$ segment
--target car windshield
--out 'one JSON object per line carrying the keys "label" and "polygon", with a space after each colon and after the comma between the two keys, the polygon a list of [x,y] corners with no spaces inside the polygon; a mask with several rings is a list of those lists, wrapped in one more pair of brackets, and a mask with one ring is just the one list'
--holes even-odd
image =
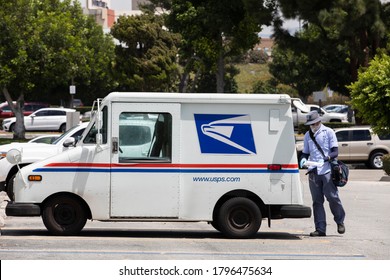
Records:
{"label": "car windshield", "polygon": [[61,141],[63,139],[74,133],[74,131],[80,126],[78,125],[76,126],[75,126],[64,133],[57,138],[52,144],[55,145]]}

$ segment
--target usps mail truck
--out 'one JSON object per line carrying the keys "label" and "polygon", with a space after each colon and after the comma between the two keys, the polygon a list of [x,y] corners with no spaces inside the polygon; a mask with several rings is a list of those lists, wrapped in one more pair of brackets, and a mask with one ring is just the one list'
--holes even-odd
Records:
{"label": "usps mail truck", "polygon": [[[14,180],[14,201],[6,205],[7,216],[41,216],[47,229],[54,235],[73,235],[81,231],[88,219],[106,221],[205,221],[230,238],[251,238],[258,232],[263,219],[268,219],[269,226],[272,219],[291,218],[306,218],[311,216],[311,209],[303,204],[303,195],[297,160],[291,110],[291,98],[287,95],[249,94],[190,94],[168,93],[135,93],[115,92],[96,102],[92,120],[75,148],[22,168]],[[16,162],[23,156],[18,150],[7,153],[8,160]]]}

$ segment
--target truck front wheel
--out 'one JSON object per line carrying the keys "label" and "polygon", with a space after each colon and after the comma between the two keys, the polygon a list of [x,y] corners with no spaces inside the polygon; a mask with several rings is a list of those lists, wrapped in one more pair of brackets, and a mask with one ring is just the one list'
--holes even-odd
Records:
{"label": "truck front wheel", "polygon": [[86,210],[83,204],[77,199],[71,196],[67,195],[61,195],[52,198],[44,204],[42,214],[42,218],[43,222],[46,227],[52,234],[57,235],[74,235],[80,232],[86,224],[87,218]]}
{"label": "truck front wheel", "polygon": [[226,201],[221,207],[219,212],[218,223],[220,229],[223,234],[230,238],[250,238],[254,236],[258,231],[261,225],[262,217],[261,212],[258,206],[251,200],[247,198],[241,197],[235,197]]}

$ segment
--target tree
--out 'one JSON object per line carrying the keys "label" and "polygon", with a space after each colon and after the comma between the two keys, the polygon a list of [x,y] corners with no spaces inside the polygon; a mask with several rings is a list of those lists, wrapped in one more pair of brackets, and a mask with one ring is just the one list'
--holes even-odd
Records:
{"label": "tree", "polygon": [[[378,0],[331,0],[327,1],[317,0],[310,1],[302,0],[278,0],[284,18],[291,18],[298,19],[304,23],[302,27],[307,36],[292,36],[282,28],[282,21],[279,17],[274,20],[275,32],[274,36],[279,48],[293,50],[295,54],[304,53],[309,58],[309,65],[320,65],[325,69],[321,73],[333,73],[333,77],[329,77],[327,83],[333,88],[344,94],[348,94],[346,85],[356,80],[359,67],[365,67],[376,53],[379,47],[384,46],[386,30],[385,20],[383,10],[384,5]],[[316,75],[309,77],[316,80]],[[323,82],[316,88],[324,86]],[[325,58],[329,60],[320,62]]]}
{"label": "tree", "polygon": [[[90,18],[83,15],[80,3],[69,0],[20,0],[12,1],[0,0],[0,28],[2,36],[0,38],[0,87],[7,101],[10,105],[17,119],[14,134],[14,139],[21,139],[25,138],[24,120],[22,111],[25,97],[27,95],[36,97],[59,87],[68,87],[71,81],[80,81],[87,84],[94,80],[107,78],[106,74],[109,67],[113,44],[103,33]],[[16,99],[16,106],[11,102]],[[104,54],[101,52],[104,46]]]}
{"label": "tree", "polygon": [[316,26],[311,26],[294,36],[299,40],[293,48],[288,44],[283,43],[275,45],[272,54],[273,59],[269,66],[270,72],[277,80],[294,88],[299,92],[300,97],[304,100],[314,92],[328,84],[333,90],[345,92],[345,85],[351,83],[350,76],[348,73],[348,59],[346,46],[339,42],[331,40],[323,40],[319,38],[320,32]]}
{"label": "tree", "polygon": [[[182,80],[183,85],[188,78],[190,71],[198,72],[202,71],[204,77],[208,77],[209,72],[214,73],[216,84],[215,89],[209,91],[216,92],[224,92],[225,86],[225,73],[226,69],[225,64],[227,58],[239,55],[252,48],[255,44],[259,42],[258,34],[261,30],[261,25],[267,25],[271,23],[274,8],[272,1],[256,0],[222,0],[218,1],[198,0],[151,0],[157,6],[161,6],[169,10],[166,16],[166,25],[172,31],[181,34],[182,39],[179,57],[184,66],[184,74]],[[182,88],[186,88],[184,84]]]}
{"label": "tree", "polygon": [[364,121],[371,124],[374,131],[379,134],[390,134],[390,56],[386,54],[378,55],[370,62],[370,65],[367,69],[359,71],[358,80],[348,87],[351,91],[350,93],[353,107],[357,110],[359,116],[363,118]]}
{"label": "tree", "polygon": [[116,59],[115,66],[116,78],[119,84],[118,89],[126,91],[172,91],[177,84],[177,69],[176,56],[178,51],[177,46],[179,42],[179,36],[166,30],[163,25],[162,17],[149,13],[135,16],[121,16],[111,30],[111,34],[118,40],[120,44],[116,46]]}

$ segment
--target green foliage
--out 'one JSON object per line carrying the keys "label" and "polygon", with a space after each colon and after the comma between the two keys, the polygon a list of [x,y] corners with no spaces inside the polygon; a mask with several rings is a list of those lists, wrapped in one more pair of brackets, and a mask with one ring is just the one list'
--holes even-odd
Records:
{"label": "green foliage", "polygon": [[[53,93],[57,92],[63,95],[62,88],[69,97],[69,85],[73,83],[85,89],[91,88],[95,93],[105,89],[105,85],[110,85],[110,71],[114,45],[111,39],[103,34],[102,28],[95,23],[93,19],[83,15],[79,2],[68,0],[20,0],[12,1],[0,0],[0,60],[0,87],[8,102],[17,99],[17,105],[11,107],[17,117],[14,138],[24,138],[24,128],[21,110],[25,95],[30,100],[38,100],[50,102],[58,101],[59,96]],[[84,98],[79,93],[77,97]]]}
{"label": "green foliage", "polygon": [[115,73],[118,84],[117,89],[123,91],[174,91],[177,84],[178,71],[176,62],[177,46],[179,43],[179,36],[167,30],[163,27],[163,18],[149,13],[136,16],[121,16],[111,30],[111,34],[121,43],[116,48],[116,52]]}
{"label": "green foliage", "polygon": [[72,4],[70,0],[63,1],[55,0],[26,0],[8,1],[0,0],[1,9],[0,14],[1,28],[0,49],[0,83],[8,88],[14,99],[21,93],[31,94],[33,99],[42,99],[42,93],[49,92],[60,86],[68,87],[72,79],[78,84],[84,84],[91,85],[100,80],[108,81],[108,69],[113,52],[113,41],[104,36],[102,29],[90,18],[84,16],[78,2]]}
{"label": "green foliage", "polygon": [[252,48],[258,41],[258,34],[261,30],[261,25],[270,23],[272,18],[272,13],[274,9],[273,2],[258,0],[227,0],[213,1],[203,0],[199,1],[189,0],[180,0],[164,1],[152,0],[151,2],[156,4],[162,2],[163,7],[169,8],[170,12],[166,16],[166,24],[169,29],[182,35],[182,38],[179,58],[184,70],[181,89],[186,88],[186,83],[191,77],[190,72],[194,73],[192,82],[205,84],[210,81],[202,81],[202,79],[209,79],[211,73],[216,75],[214,87],[207,90],[209,92],[224,92],[225,64],[225,59],[239,55]]}
{"label": "green foliage", "polygon": [[358,116],[362,117],[364,121],[372,125],[374,132],[378,134],[384,133],[388,135],[390,128],[390,56],[385,54],[376,56],[370,63],[370,66],[366,69],[359,72],[358,80],[349,86],[353,108],[357,110]]}
{"label": "green foliage", "polygon": [[263,64],[267,63],[267,62],[269,58],[267,54],[264,50],[258,50],[254,49],[256,50],[249,50],[246,55],[244,59],[244,62],[249,63],[258,63]]}
{"label": "green foliage", "polygon": [[[305,85],[303,89],[298,89],[302,96],[306,96],[314,90],[318,90],[327,84],[333,89],[343,94],[349,94],[346,86],[357,79],[357,71],[361,66],[365,67],[376,53],[379,47],[384,46],[384,38],[388,27],[385,23],[388,18],[388,12],[383,12],[385,5],[378,0],[335,0],[331,1],[315,0],[310,1],[294,0],[278,0],[284,18],[299,18],[303,24],[300,34],[291,35],[283,29],[281,18],[275,18],[274,22],[275,32],[274,36],[281,52],[291,51],[293,59],[297,58],[298,62],[289,70],[287,66],[282,67],[284,73],[279,75],[278,79],[285,83],[289,80],[293,80],[293,75],[288,74],[297,71],[306,75],[307,82],[302,76],[298,75],[295,83]],[[304,59],[304,68],[300,63]],[[273,75],[278,72],[272,71]],[[285,64],[290,63],[290,59]]]}
{"label": "green foliage", "polygon": [[383,170],[384,170],[386,174],[390,176],[390,154],[387,154],[382,157],[383,165]]}

